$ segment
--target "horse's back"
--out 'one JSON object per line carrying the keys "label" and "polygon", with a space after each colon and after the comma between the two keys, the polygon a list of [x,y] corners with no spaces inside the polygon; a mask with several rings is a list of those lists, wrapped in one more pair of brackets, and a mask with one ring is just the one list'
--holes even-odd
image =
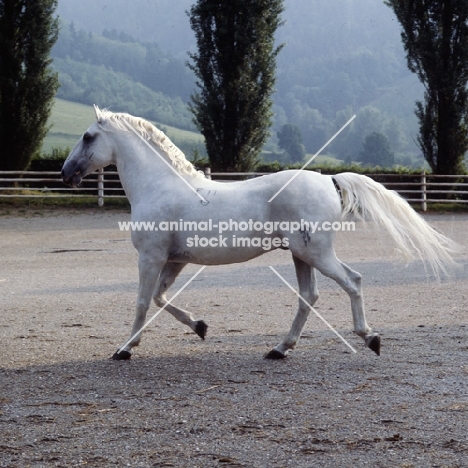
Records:
{"label": "horse's back", "polygon": [[281,211],[285,210],[295,212],[303,217],[308,216],[321,221],[332,221],[341,218],[341,207],[339,195],[330,176],[321,174],[314,171],[305,171],[290,170],[275,174],[272,183],[276,189],[274,199],[269,202],[274,207]]}

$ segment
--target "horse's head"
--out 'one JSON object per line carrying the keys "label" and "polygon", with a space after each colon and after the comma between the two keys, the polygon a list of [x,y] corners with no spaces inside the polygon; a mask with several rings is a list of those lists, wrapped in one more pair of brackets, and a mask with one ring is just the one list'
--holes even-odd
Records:
{"label": "horse's head", "polygon": [[71,186],[76,187],[85,176],[93,172],[99,168],[108,166],[110,164],[115,163],[113,145],[109,137],[109,132],[104,130],[104,124],[100,110],[95,106],[97,122],[91,125],[83,135],[68,156],[63,166],[61,173],[63,182]]}

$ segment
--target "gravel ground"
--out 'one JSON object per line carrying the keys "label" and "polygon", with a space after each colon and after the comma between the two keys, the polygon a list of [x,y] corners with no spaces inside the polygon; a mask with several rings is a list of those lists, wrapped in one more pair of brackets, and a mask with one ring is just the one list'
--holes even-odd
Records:
{"label": "gravel ground", "polygon": [[[356,232],[339,234],[336,247],[340,258],[362,273],[368,322],[382,334],[382,357],[375,356],[353,332],[348,296],[326,278],[319,276],[320,297],[316,308],[358,351],[354,353],[312,315],[298,346],[285,361],[264,360],[262,356],[287,332],[296,310],[296,298],[267,267],[271,264],[295,286],[293,265],[289,253],[280,250],[245,264],[207,268],[174,302],[207,322],[210,328],[204,342],[167,314],[161,314],[147,330],[131,361],[113,361],[108,358],[128,336],[133,318],[137,287],[137,256],[127,234],[118,230],[117,221],[130,219],[125,211],[69,210],[38,212],[30,208],[20,214],[0,213],[0,331],[3,352],[0,364],[0,467],[68,467],[85,465],[95,467],[345,467],[468,467],[468,248],[460,257],[461,270],[439,283],[427,276],[422,264],[400,265],[387,237],[358,224]],[[427,215],[428,221],[468,247],[468,215]],[[175,292],[200,268],[189,265],[171,290]]]}

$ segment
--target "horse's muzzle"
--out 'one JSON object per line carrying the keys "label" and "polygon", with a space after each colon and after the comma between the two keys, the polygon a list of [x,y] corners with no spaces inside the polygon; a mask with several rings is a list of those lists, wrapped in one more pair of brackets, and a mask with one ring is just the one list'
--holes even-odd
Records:
{"label": "horse's muzzle", "polygon": [[82,177],[82,172],[80,168],[76,167],[72,169],[68,169],[65,164],[62,169],[61,174],[63,182],[68,185],[72,187],[76,187],[81,183]]}

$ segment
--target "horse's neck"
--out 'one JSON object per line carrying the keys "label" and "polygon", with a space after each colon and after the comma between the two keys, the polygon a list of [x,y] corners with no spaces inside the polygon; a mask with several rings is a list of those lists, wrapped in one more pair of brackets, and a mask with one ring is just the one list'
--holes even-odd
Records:
{"label": "horse's neck", "polygon": [[[132,145],[128,140],[121,146],[121,150],[116,159],[116,163],[122,185],[125,191],[127,197],[131,205],[137,204],[140,200],[149,199],[151,195],[157,191],[156,187],[162,189],[164,185],[175,183],[174,180],[178,177],[162,159],[167,157],[163,151],[158,150],[157,153],[140,141],[135,142],[132,138]],[[154,191],[148,192],[150,187],[155,187]]]}

